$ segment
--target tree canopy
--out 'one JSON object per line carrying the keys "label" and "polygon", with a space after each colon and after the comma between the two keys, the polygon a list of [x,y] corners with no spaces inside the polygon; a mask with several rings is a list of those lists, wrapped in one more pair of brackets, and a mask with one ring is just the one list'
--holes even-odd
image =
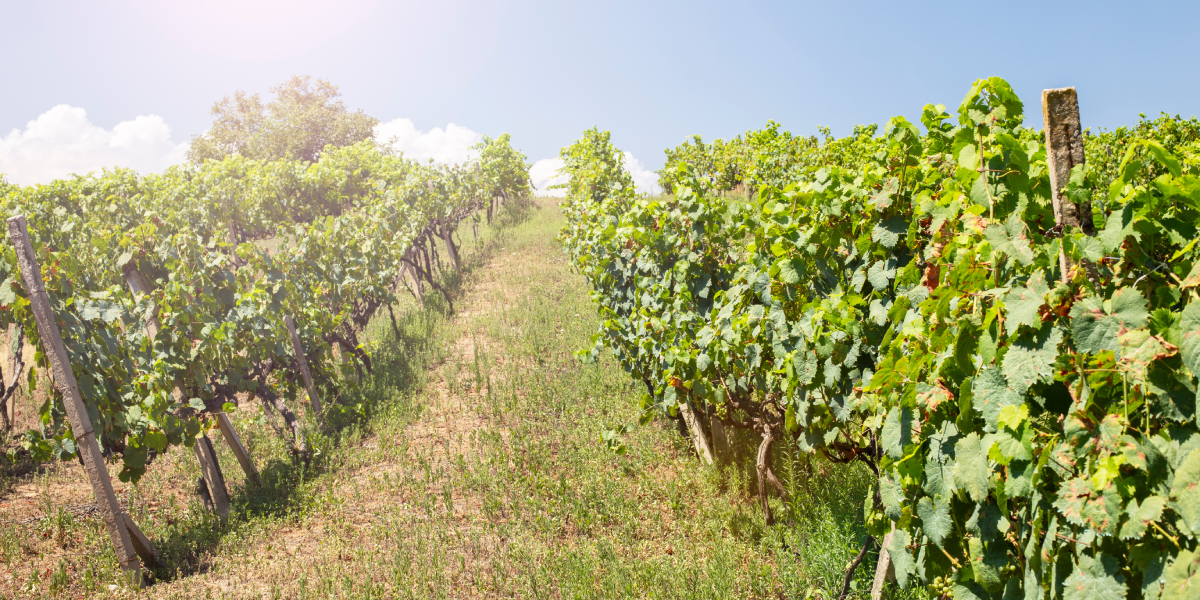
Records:
{"label": "tree canopy", "polygon": [[200,164],[209,159],[219,159],[235,154],[254,159],[296,159],[315,162],[326,145],[347,146],[373,137],[374,127],[379,121],[360,110],[351,112],[343,102],[338,87],[327,80],[303,76],[294,76],[287,81],[272,88],[273,100],[265,104],[259,94],[239,91],[214,103],[211,112],[215,120],[208,131],[193,138],[187,157],[192,163]]}

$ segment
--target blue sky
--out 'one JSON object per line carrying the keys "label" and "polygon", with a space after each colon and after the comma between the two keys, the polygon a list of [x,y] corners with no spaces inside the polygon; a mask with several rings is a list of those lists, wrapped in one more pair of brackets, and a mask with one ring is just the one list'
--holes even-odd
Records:
{"label": "blue sky", "polygon": [[551,157],[593,123],[613,132],[614,141],[649,170],[661,166],[663,150],[692,134],[727,138],[773,119],[795,133],[810,134],[823,124],[841,136],[857,123],[881,122],[898,113],[915,119],[926,102],[956,106],[974,78],[997,75],[1009,80],[1027,104],[1027,125],[1040,123],[1040,89],[1073,85],[1079,89],[1084,126],[1111,128],[1135,121],[1139,112],[1198,114],[1200,48],[1193,33],[1200,16],[1200,3],[1140,2],[887,2],[703,3],[434,2],[223,0],[179,3],[115,0],[108,2],[3,2],[0,9],[0,168],[11,181],[33,181],[74,166],[115,162],[151,171],[180,158],[186,141],[207,128],[211,103],[234,90],[263,91],[297,73],[326,78],[340,86],[346,103],[394,125],[412,136],[410,153],[460,141],[471,135],[509,132],[532,161]]}

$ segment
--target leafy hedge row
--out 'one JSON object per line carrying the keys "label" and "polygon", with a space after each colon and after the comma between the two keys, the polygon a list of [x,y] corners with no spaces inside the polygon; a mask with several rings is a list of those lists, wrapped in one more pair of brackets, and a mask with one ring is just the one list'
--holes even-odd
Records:
{"label": "leafy hedge row", "polygon": [[801,177],[809,176],[820,166],[836,166],[853,169],[860,168],[880,147],[876,125],[856,126],[849,137],[835,139],[827,128],[820,128],[824,139],[796,136],[780,129],[780,123],[769,121],[763,129],[748,131],[727,141],[721,139],[705,144],[700,136],[694,136],[673,149],[665,149],[665,166],[658,171],[660,185],[666,193],[671,193],[683,180],[679,166],[689,164],[707,189],[723,192],[739,189],[750,193],[765,186],[781,188]]}
{"label": "leafy hedge row", "polygon": [[[379,308],[394,303],[402,285],[434,285],[439,246],[458,261],[452,235],[461,221],[491,214],[494,199],[528,194],[528,165],[506,136],[480,143],[478,163],[463,167],[433,167],[378,152],[370,143],[325,150],[318,162],[248,160],[235,156],[198,167],[175,167],[160,175],[141,176],[123,169],[28,187],[2,186],[0,202],[6,215],[26,214],[46,286],[93,424],[105,449],[123,457],[122,480],[137,480],[154,454],[174,445],[191,445],[198,432],[214,424],[208,417],[247,396],[263,401],[269,414],[281,415],[299,453],[304,451],[303,429],[292,408],[303,395],[283,316],[292,314],[318,383],[335,394],[338,365],[329,359],[335,346],[352,359],[355,368],[371,370],[371,362],[357,336]],[[0,243],[0,328],[15,324],[37,349],[41,345],[11,245]],[[24,448],[40,459],[73,457],[76,449],[59,394],[55,390],[40,410],[41,428],[25,433]],[[152,281],[153,292],[137,298],[130,290],[124,272],[134,266]],[[27,379],[34,386],[36,370],[48,368],[39,351]],[[162,325],[153,338],[141,324],[154,315]],[[326,412],[351,413],[359,409],[334,402]],[[253,243],[274,236],[273,244]]]}
{"label": "leafy hedge row", "polygon": [[[1074,168],[1065,194],[1071,202],[1095,207],[1096,236],[1055,227],[1042,134],[1021,126],[1024,106],[1004,80],[993,78],[975,82],[954,116],[931,104],[922,109],[923,130],[900,116],[889,121],[857,167],[809,163],[798,183],[763,190],[751,204],[714,197],[694,166],[681,164],[674,197],[639,198],[626,191],[599,198],[571,193],[563,207],[569,222],[560,235],[588,281],[605,320],[591,353],[609,347],[628,371],[654,388],[644,401],[647,412],[675,412],[682,403],[727,427],[752,428],[769,443],[788,435],[803,449],[838,462],[864,461],[878,474],[878,486],[864,506],[868,529],[877,540],[896,528],[887,547],[900,587],[927,585],[932,595],[959,598],[1064,598],[1068,600],[1131,598],[1182,600],[1200,595],[1200,433],[1195,412],[1200,368],[1200,179],[1195,171],[1200,146],[1186,140],[1166,146],[1150,130],[1122,137],[1123,151],[1109,177],[1085,164]],[[770,465],[760,464],[760,487],[771,480]],[[616,150],[601,146],[592,153],[609,156]]]}

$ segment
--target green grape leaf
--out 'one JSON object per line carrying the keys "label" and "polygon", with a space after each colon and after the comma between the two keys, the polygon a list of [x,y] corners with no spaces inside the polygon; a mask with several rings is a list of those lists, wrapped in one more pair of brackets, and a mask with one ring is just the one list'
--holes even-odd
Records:
{"label": "green grape leaf", "polygon": [[1165,570],[1169,555],[1148,544],[1135,544],[1130,547],[1130,563],[1136,569],[1142,572],[1141,593],[1146,600],[1159,600],[1165,580]]}
{"label": "green grape leaf", "polygon": [[950,515],[948,506],[940,503],[935,503],[929,496],[924,496],[918,501],[917,512],[921,520],[921,528],[931,541],[939,547],[944,549],[944,542],[953,531],[953,522]]}
{"label": "green grape leaf", "polygon": [[872,231],[872,240],[879,243],[888,248],[894,248],[899,240],[900,236],[906,233],[908,229],[908,225],[902,217],[898,216],[893,216],[884,221],[875,224]]}
{"label": "green grape leaf", "polygon": [[891,559],[898,585],[902,589],[907,588],[909,579],[915,571],[915,561],[907,547],[911,542],[911,535],[903,529],[895,529],[892,533],[891,541],[886,548]]}
{"label": "green grape leaf", "polygon": [[1120,346],[1118,336],[1123,329],[1135,329],[1143,327],[1148,323],[1149,317],[1147,300],[1134,288],[1121,288],[1114,293],[1109,303],[1112,308],[1106,309],[1096,296],[1089,296],[1074,305],[1071,311],[1072,333],[1077,349],[1084,352],[1097,353],[1107,350],[1120,353]]}
{"label": "green grape leaf", "polygon": [[1013,405],[1006,406],[1001,409],[997,418],[997,427],[1006,428],[1017,431],[1023,423],[1027,422],[1029,418],[1029,405],[1025,404]]}
{"label": "green grape leaf", "polygon": [[1200,287],[1200,261],[1197,261],[1193,266],[1189,273],[1182,281],[1180,287],[1184,289],[1188,289],[1196,287]]}
{"label": "green grape leaf", "polygon": [[1151,139],[1142,139],[1138,141],[1151,151],[1157,161],[1167,169],[1173,177],[1179,177],[1181,174],[1181,167],[1178,159],[1159,142]]}
{"label": "green grape leaf", "polygon": [[1008,530],[1008,521],[1002,516],[998,505],[990,499],[986,502],[977,503],[971,516],[964,525],[966,529],[986,542],[991,542],[997,540],[1001,534]]}
{"label": "green grape leaf", "polygon": [[1005,584],[1002,600],[1023,600],[1025,596],[1022,592],[1021,578],[1010,576]]}
{"label": "green grape leaf", "polygon": [[992,600],[992,595],[987,592],[977,581],[965,580],[955,584],[952,590],[952,598],[955,600]]}
{"label": "green grape leaf", "polygon": [[1132,205],[1126,205],[1118,212],[1114,212],[1108,216],[1104,229],[1097,234],[1097,238],[1102,242],[1105,252],[1112,252],[1121,247],[1127,236],[1136,233],[1133,227],[1134,211]]}
{"label": "green grape leaf", "polygon": [[888,307],[880,299],[873,299],[869,306],[869,318],[877,325],[881,326],[886,325],[887,319]]}
{"label": "green grape leaf", "polygon": [[974,575],[974,580],[989,593],[994,593],[1000,590],[1004,582],[1004,577],[1000,571],[1008,562],[1007,554],[1003,544],[999,542],[987,543],[977,537],[971,537],[968,541],[968,547],[970,558],[970,562]]}
{"label": "green grape leaf", "polygon": [[1000,411],[1006,406],[1023,404],[1022,396],[1010,387],[1001,369],[995,368],[984,368],[976,377],[971,380],[972,400],[972,406],[984,419],[986,431],[995,431]]}
{"label": "green grape leaf", "polygon": [[866,270],[865,266],[861,266],[855,270],[851,280],[851,290],[856,293],[861,292],[863,285],[866,281]]}
{"label": "green grape leaf", "polygon": [[902,507],[906,500],[903,488],[899,483],[893,481],[887,476],[880,477],[880,495],[883,505],[885,513],[891,521],[898,521],[902,515]]}
{"label": "green grape leaf", "polygon": [[1026,562],[1024,573],[1024,593],[1023,600],[1043,600],[1043,590],[1041,585],[1040,570],[1033,560]]}
{"label": "green grape leaf", "polygon": [[805,273],[805,268],[802,259],[785,257],[780,259],[777,264],[779,268],[778,275],[778,279],[782,282],[789,285],[798,285],[803,281]]}
{"label": "green grape leaf", "polygon": [[957,442],[955,446],[955,462],[953,468],[953,479],[956,487],[966,491],[975,502],[983,502],[986,498],[990,488],[991,470],[982,441],[976,433],[972,432]]}
{"label": "green grape leaf", "polygon": [[904,457],[904,448],[912,443],[912,434],[913,412],[910,407],[894,406],[889,413],[885,421],[881,435],[881,440],[885,453],[894,460],[898,460]]}
{"label": "green grape leaf", "polygon": [[12,286],[14,280],[11,277],[4,280],[0,285],[0,305],[10,307],[17,302],[17,298],[16,293]]}
{"label": "green grape leaf", "polygon": [[1145,381],[1150,398],[1165,417],[1178,422],[1187,422],[1195,415],[1197,395],[1196,389],[1192,382],[1192,377],[1183,370],[1174,370],[1160,362],[1150,364]]}
{"label": "green grape leaf", "polygon": [[1193,375],[1200,376],[1200,300],[1193,300],[1183,310],[1180,321],[1180,329],[1182,333],[1180,341],[1180,352],[1184,362]]}
{"label": "green grape leaf", "polygon": [[1025,325],[1032,328],[1040,327],[1041,321],[1039,310],[1045,302],[1046,295],[1050,292],[1042,270],[1038,269],[1030,278],[1026,286],[1015,288],[1004,297],[1004,304],[1008,311],[1005,327],[1009,336],[1014,335],[1020,325]]}
{"label": "green grape leaf", "polygon": [[1124,582],[1124,577],[1118,574],[1120,567],[1117,560],[1110,556],[1101,553],[1096,559],[1086,554],[1079,555],[1075,568],[1064,584],[1064,600],[1122,600],[1126,598],[1127,587]]}
{"label": "green grape leaf", "polygon": [[149,447],[161,452],[167,446],[167,436],[163,431],[153,430],[146,433],[143,439],[144,443]]}
{"label": "green grape leaf", "polygon": [[885,261],[878,261],[871,265],[867,273],[867,279],[876,290],[886,290],[891,280],[895,279],[896,273],[896,259],[890,258]]}
{"label": "green grape leaf", "polygon": [[1093,529],[1099,533],[1108,534],[1115,533],[1117,522],[1121,512],[1120,500],[1110,483],[1104,490],[1097,490],[1090,479],[1079,477],[1064,483],[1054,504],[1055,508],[1072,524]]}
{"label": "green grape leaf", "polygon": [[1127,519],[1121,526],[1118,537],[1123,540],[1141,539],[1150,523],[1158,521],[1166,504],[1166,500],[1160,496],[1150,496],[1139,504],[1136,498],[1130,500],[1126,508]]}
{"label": "green grape leaf", "polygon": [[1105,250],[1104,245],[1099,239],[1085,235],[1075,241],[1080,251],[1081,256],[1085,259],[1094,262],[1099,262],[1105,257]]}
{"label": "green grape leaf", "polygon": [[1174,561],[1165,571],[1165,583],[1162,595],[1162,600],[1195,600],[1200,594],[1200,551],[1181,550]]}
{"label": "green grape leaf", "polygon": [[925,464],[925,480],[922,487],[930,496],[949,496],[955,491],[952,470],[952,465],[939,462],[927,456]]}
{"label": "green grape leaf", "polygon": [[954,446],[959,434],[957,426],[951,421],[947,421],[942,424],[941,429],[929,435],[929,446],[927,456],[930,460],[943,464],[951,462],[953,458]]}
{"label": "green grape leaf", "polygon": [[1154,361],[1172,356],[1176,353],[1177,349],[1167,343],[1159,337],[1151,334],[1150,330],[1145,328],[1122,331],[1118,336],[1118,342],[1121,348],[1120,355],[1120,361],[1127,372],[1135,376],[1138,380],[1142,379],[1142,372]]}
{"label": "green grape leaf", "polygon": [[1192,448],[1176,470],[1169,496],[1170,506],[1179,516],[1183,524],[1190,530],[1192,535],[1200,534],[1200,448]]}
{"label": "green grape leaf", "polygon": [[1039,331],[1023,334],[1013,341],[1002,362],[1002,369],[1007,381],[1016,392],[1023,394],[1030,386],[1039,381],[1050,381],[1053,376],[1053,365],[1058,353],[1058,347],[1063,338],[1063,331],[1058,327],[1047,325]]}
{"label": "green grape leaf", "polygon": [[1033,263],[1033,252],[1025,232],[1025,225],[1018,214],[1014,213],[1007,219],[1003,225],[989,225],[984,232],[986,238],[995,250],[1015,259],[1021,264],[1027,266]]}
{"label": "green grape leaf", "polygon": [[960,369],[965,373],[970,374],[974,372],[975,365],[972,358],[979,349],[980,335],[980,330],[979,326],[964,320],[959,323],[959,331],[954,344],[954,357]]}
{"label": "green grape leaf", "polygon": [[[985,207],[989,206],[990,202],[989,194],[987,186],[986,174],[981,173],[976,179],[969,192],[969,196],[973,204]],[[964,148],[960,156],[960,162],[964,156],[969,156],[973,161],[978,161],[975,151],[975,147],[972,145]],[[978,169],[978,163],[972,169]],[[968,147],[970,150],[968,155]]]}
{"label": "green grape leaf", "polygon": [[1033,437],[1033,429],[1026,425],[1021,425],[1015,430],[1004,427],[1000,428],[995,435],[995,444],[992,451],[988,455],[1002,465],[1008,465],[1012,460],[1028,461],[1033,459],[1032,441]]}
{"label": "green grape leaf", "polygon": [[1008,464],[1008,477],[1005,482],[1005,493],[1009,498],[1026,497],[1030,495],[1033,491],[1032,475],[1036,468],[1036,464],[1031,461],[1014,460]]}

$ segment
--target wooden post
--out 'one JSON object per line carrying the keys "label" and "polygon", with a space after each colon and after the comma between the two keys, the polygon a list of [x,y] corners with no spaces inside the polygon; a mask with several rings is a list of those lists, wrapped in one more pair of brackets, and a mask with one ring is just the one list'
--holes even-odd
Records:
{"label": "wooden post", "polygon": [[126,530],[134,550],[142,559],[147,567],[158,565],[160,558],[159,554],[148,537],[139,529],[128,514],[121,513],[123,518]]}
{"label": "wooden post", "polygon": [[[1043,90],[1042,100],[1047,161],[1051,186],[1053,210],[1057,227],[1065,233],[1069,228],[1078,227],[1087,235],[1095,234],[1090,200],[1078,206],[1065,195],[1064,191],[1069,182],[1072,168],[1084,164],[1085,156],[1078,100],[1075,87]],[[1060,251],[1059,261],[1063,282],[1067,279],[1069,266],[1065,253]]]}
{"label": "wooden post", "polygon": [[731,456],[728,439],[722,423],[718,416],[714,414],[710,420],[713,442],[714,459],[723,462],[730,460]]}
{"label": "wooden post", "polygon": [[321,414],[322,412],[321,403],[315,390],[308,362],[295,327],[294,321],[289,314],[285,318],[285,323],[289,331],[295,357],[307,391],[312,410],[319,420],[322,420]]}
{"label": "wooden post", "polygon": [[219,430],[241,466],[248,480],[256,485],[261,485],[261,479],[253,461],[233,426],[227,414],[223,412],[216,414]]}
{"label": "wooden post", "polygon": [[711,465],[713,462],[712,450],[702,428],[699,420],[686,401],[678,403],[679,410],[686,424],[693,441],[695,449],[698,455],[706,464]]}
{"label": "wooden post", "polygon": [[767,488],[768,482],[768,462],[770,449],[774,441],[773,435],[768,431],[764,431],[762,435],[762,441],[759,446],[757,453],[756,467],[759,498],[763,509],[765,525],[774,525],[773,515],[770,508],[769,499],[769,493]]}
{"label": "wooden post", "polygon": [[9,363],[6,371],[12,379],[4,381],[10,389],[0,389],[0,394],[7,395],[7,405],[3,407],[7,420],[6,425],[9,430],[15,427],[16,417],[16,398],[15,393],[20,383],[20,378],[24,371],[24,366],[22,358],[22,347],[24,343],[24,331],[17,322],[9,325],[8,333],[9,353]]}
{"label": "wooden post", "polygon": [[[202,433],[194,440],[192,449],[199,463],[202,476],[205,480],[210,497],[216,512],[223,520],[227,520],[230,512],[230,503],[227,486],[211,443],[206,434]],[[136,267],[135,262],[131,261],[122,266],[123,275],[136,297],[140,298],[150,291],[151,287],[149,280]],[[160,327],[157,316],[158,310],[156,305],[146,320],[145,325],[146,331],[151,340],[157,337]],[[185,395],[181,389],[176,387],[173,394],[176,403],[184,404],[186,400]]]}
{"label": "wooden post", "polygon": [[884,537],[881,544],[879,557],[870,596],[874,600],[881,600],[883,589],[886,580],[895,580],[894,569],[887,549],[891,542],[895,529],[894,521],[891,525],[891,529]]}
{"label": "wooden post", "polygon": [[60,334],[28,232],[25,216],[19,215],[7,219],[9,235],[15,247],[23,282],[29,298],[45,353],[50,364],[55,386],[60,390],[80,455],[91,483],[97,507],[104,521],[121,567],[126,573],[140,577],[138,553],[151,564],[156,558],[149,540],[139,540],[142,552],[137,552],[130,534],[138,529],[120,508],[80,391],[71,367],[70,358]]}
{"label": "wooden post", "polygon": [[207,483],[212,500],[215,506],[215,511],[222,520],[227,520],[230,512],[230,502],[227,487],[213,446],[207,435],[201,434],[194,439],[193,450],[200,464],[202,476]]}
{"label": "wooden post", "polygon": [[457,271],[460,265],[457,249],[452,240],[452,232],[447,219],[442,219],[439,224],[450,261],[452,267]]}

